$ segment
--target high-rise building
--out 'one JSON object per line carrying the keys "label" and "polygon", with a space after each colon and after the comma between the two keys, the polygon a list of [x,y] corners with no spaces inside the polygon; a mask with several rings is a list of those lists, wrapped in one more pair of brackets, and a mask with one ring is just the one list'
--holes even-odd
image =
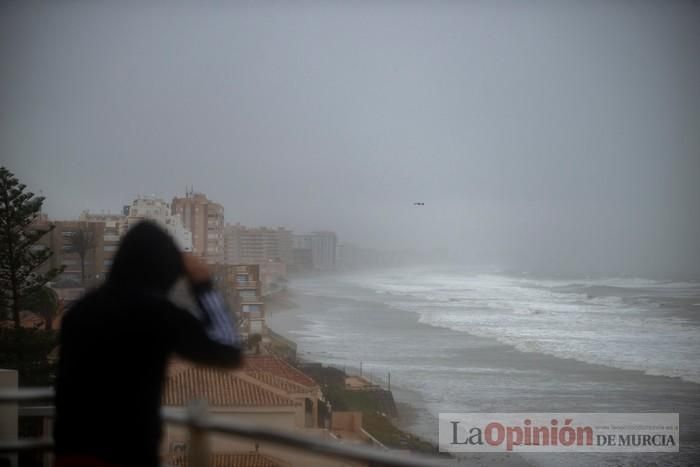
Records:
{"label": "high-rise building", "polygon": [[334,232],[323,231],[321,232],[314,232],[312,235],[312,260],[316,269],[323,271],[328,271],[335,270],[336,264],[336,255],[337,237]]}
{"label": "high-rise building", "polygon": [[172,212],[171,205],[161,199],[153,197],[138,197],[131,205],[125,207],[127,228],[131,227],[140,221],[146,219],[154,221],[169,233],[179,247],[184,251],[192,252],[192,233],[184,226],[180,215]]}
{"label": "high-rise building", "polygon": [[335,233],[327,231],[319,231],[308,234],[295,235],[293,242],[295,260],[305,258],[310,256],[312,269],[319,271],[331,271],[336,269],[336,259],[337,237]]}
{"label": "high-rise building", "polygon": [[171,206],[171,213],[179,215],[184,225],[192,233],[192,253],[202,258],[209,264],[224,264],[224,206],[210,200],[203,194],[188,191],[185,197],[174,197]]}
{"label": "high-rise building", "polygon": [[266,340],[265,311],[262,294],[262,285],[259,265],[254,264],[226,265],[218,264],[211,268],[212,278],[219,288],[224,291],[226,299],[233,308],[234,317],[238,323],[238,328],[244,340],[253,334],[259,334]]}
{"label": "high-rise building", "polygon": [[249,228],[238,224],[225,226],[225,264],[259,264],[272,261],[290,264],[292,260],[292,232],[281,227],[275,229],[263,227],[257,228]]}
{"label": "high-rise building", "polygon": [[103,276],[108,272],[111,267],[113,258],[118,248],[119,243],[123,235],[126,231],[127,225],[127,217],[121,214],[105,213],[91,213],[86,210],[81,213],[80,218],[80,222],[95,223],[100,223],[104,225],[102,241],[102,262]]}

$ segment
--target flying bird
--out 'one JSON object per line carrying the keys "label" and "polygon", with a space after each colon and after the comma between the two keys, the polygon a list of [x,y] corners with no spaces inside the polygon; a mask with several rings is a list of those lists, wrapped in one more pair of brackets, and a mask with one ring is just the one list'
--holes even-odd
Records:
{"label": "flying bird", "polygon": [[414,206],[424,206],[425,203],[423,202],[414,202],[414,204],[413,202]]}

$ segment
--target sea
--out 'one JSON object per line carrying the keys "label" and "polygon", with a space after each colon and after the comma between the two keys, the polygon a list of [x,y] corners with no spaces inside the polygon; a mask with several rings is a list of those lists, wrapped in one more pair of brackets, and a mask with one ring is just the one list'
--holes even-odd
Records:
{"label": "sea", "polygon": [[680,454],[527,454],[521,459],[527,465],[700,465],[700,282],[623,277],[552,278],[510,273],[480,273],[452,267],[418,267],[295,279],[290,286],[300,303],[292,321],[281,313],[269,318],[270,325],[297,341],[301,357],[358,372],[387,387],[390,381],[397,401],[412,405],[416,414],[406,428],[428,439],[437,439],[437,415],[441,412],[671,412],[680,414],[681,426]]}

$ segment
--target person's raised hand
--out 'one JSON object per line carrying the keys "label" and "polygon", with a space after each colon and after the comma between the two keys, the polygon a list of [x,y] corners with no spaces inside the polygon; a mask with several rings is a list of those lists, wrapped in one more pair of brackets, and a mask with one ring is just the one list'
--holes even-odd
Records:
{"label": "person's raised hand", "polygon": [[183,253],[183,262],[185,275],[191,284],[197,284],[206,282],[210,280],[210,274],[207,265],[200,259],[189,253]]}

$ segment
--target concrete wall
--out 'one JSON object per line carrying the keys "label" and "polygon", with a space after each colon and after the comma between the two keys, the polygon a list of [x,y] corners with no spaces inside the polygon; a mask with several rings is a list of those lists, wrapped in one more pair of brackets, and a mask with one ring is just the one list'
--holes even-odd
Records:
{"label": "concrete wall", "polygon": [[333,411],[331,418],[331,430],[337,430],[350,431],[360,433],[362,426],[362,413],[358,411],[350,412],[343,412]]}

